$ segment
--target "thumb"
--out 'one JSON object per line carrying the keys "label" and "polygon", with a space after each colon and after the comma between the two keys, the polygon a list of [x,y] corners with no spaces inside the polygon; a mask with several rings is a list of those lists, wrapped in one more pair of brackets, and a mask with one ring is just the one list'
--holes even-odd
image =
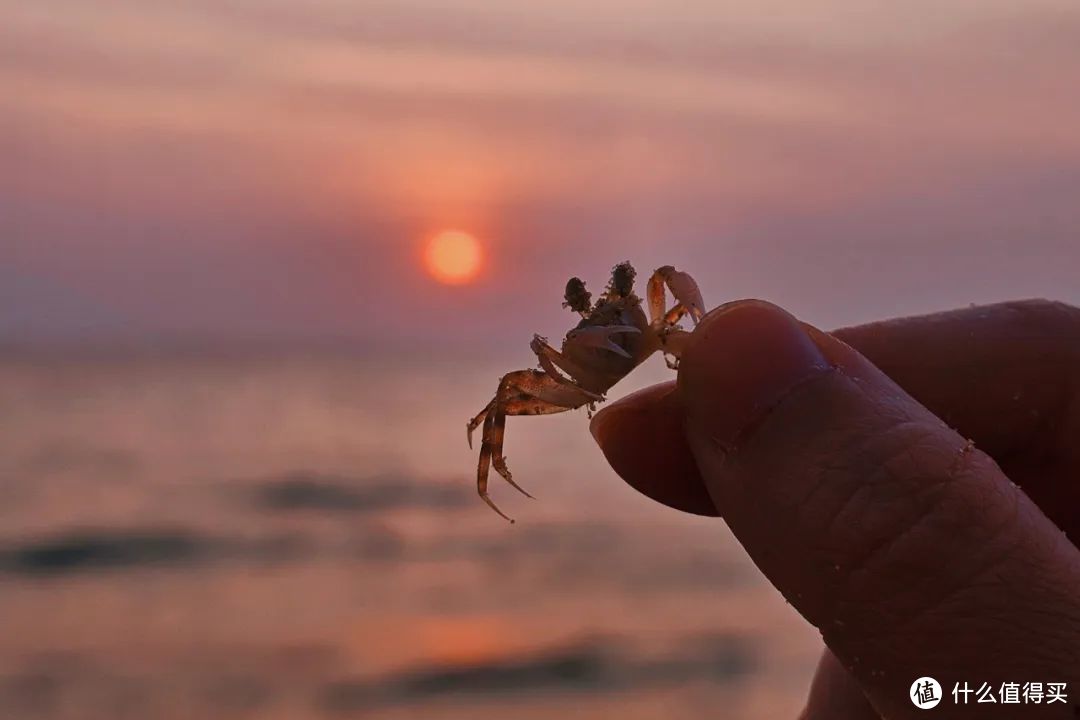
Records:
{"label": "thumb", "polygon": [[[710,313],[695,330],[682,357],[677,387],[687,441],[712,501],[754,561],[797,610],[820,630],[826,643],[863,688],[876,710],[889,719],[920,715],[908,696],[911,683],[922,675],[938,679],[948,696],[954,685],[989,683],[996,695],[1002,682],[1066,682],[1074,695],[1066,704],[1043,705],[1041,717],[1071,717],[1080,695],[1080,553],[988,457],[919,404],[857,352],[831,336],[801,323],[773,304],[753,301],[728,304]],[[937,707],[939,717],[969,717],[984,711],[973,693],[967,706],[948,699]]]}

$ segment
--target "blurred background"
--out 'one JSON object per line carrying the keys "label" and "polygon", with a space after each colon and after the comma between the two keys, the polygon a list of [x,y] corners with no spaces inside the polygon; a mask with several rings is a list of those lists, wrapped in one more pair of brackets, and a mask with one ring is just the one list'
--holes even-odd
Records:
{"label": "blurred background", "polygon": [[[629,258],[642,273],[670,263],[695,275],[709,305],[742,297],[766,297],[823,328],[1032,295],[1080,303],[1080,8],[1074,0],[843,0],[492,2],[476,0],[0,0],[0,718],[185,718],[782,718],[797,714],[820,646],[816,635],[761,579],[721,522],[681,515],[639,497],[612,475],[589,436],[584,412],[508,421],[507,451],[516,479],[541,499],[530,502],[496,480],[493,497],[519,523],[509,526],[475,498],[475,461],[462,427],[491,397],[501,373],[534,364],[527,345],[534,331],[557,340],[575,319],[560,306],[565,279],[578,274],[599,292],[613,264]],[[656,357],[612,390],[612,398],[671,375]]]}

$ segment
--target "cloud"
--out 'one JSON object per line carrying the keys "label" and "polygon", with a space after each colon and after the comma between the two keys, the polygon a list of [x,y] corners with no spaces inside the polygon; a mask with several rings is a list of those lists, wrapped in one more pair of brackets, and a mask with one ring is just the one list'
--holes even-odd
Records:
{"label": "cloud", "polygon": [[[33,281],[13,284],[19,328],[100,327],[103,307],[130,332],[378,337],[379,346],[436,336],[443,342],[502,342],[524,325],[554,322],[555,312],[536,307],[574,273],[599,277],[617,260],[717,267],[716,286],[769,294],[792,287],[749,278],[793,274],[788,258],[804,254],[824,268],[835,246],[858,247],[863,267],[894,246],[918,247],[918,233],[969,232],[983,211],[962,199],[976,196],[1019,215],[1036,206],[1062,216],[1080,159],[1078,75],[1080,12],[1058,0],[936,4],[924,13],[909,5],[874,10],[837,0],[810,10],[789,0],[721,6],[692,4],[676,15],[646,1],[575,8],[559,3],[514,10],[464,0],[436,7],[422,0],[388,3],[193,2],[109,0],[96,6],[64,1],[59,12],[21,3],[0,3],[0,185],[7,204],[0,221],[0,247],[11,257],[5,271]],[[477,287],[450,292],[427,285],[412,259],[418,237],[444,226],[466,226],[490,242],[494,271]],[[828,227],[857,232],[839,218],[875,216],[891,224],[890,240],[868,227],[858,236],[822,237]],[[918,217],[891,211],[924,196],[942,199]],[[495,300],[513,322],[494,322],[478,311]],[[760,244],[757,260],[740,246],[750,237]],[[1058,244],[1060,222],[1040,242]],[[88,298],[86,313],[63,297]],[[389,304],[396,313],[365,312]],[[422,313],[428,323],[401,322]]]}

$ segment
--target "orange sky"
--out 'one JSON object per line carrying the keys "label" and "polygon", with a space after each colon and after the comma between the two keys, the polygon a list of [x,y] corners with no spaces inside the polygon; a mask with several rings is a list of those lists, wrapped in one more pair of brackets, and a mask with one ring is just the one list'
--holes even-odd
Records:
{"label": "orange sky", "polygon": [[[826,326],[954,305],[1038,294],[1080,303],[1080,201],[1080,8],[1074,0],[955,0],[878,4],[852,1],[614,2],[491,3],[479,0],[373,2],[257,0],[54,0],[46,4],[0,0],[0,341],[47,337],[136,338],[357,338],[381,347],[525,343],[534,331],[556,336],[567,320],[559,306],[565,277],[576,273],[601,286],[615,261],[687,266],[699,279],[709,303],[751,295],[770,298]],[[477,284],[453,287],[431,282],[418,261],[417,242],[447,227],[469,230],[489,245],[489,261]]]}

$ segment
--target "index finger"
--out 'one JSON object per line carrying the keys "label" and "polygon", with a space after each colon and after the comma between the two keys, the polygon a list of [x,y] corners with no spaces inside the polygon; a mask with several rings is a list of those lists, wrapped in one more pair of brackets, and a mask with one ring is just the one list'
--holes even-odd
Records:
{"label": "index finger", "polygon": [[[1073,511],[1080,501],[1080,484],[1062,479],[1080,467],[1080,450],[1071,440],[1080,435],[1080,309],[1046,300],[1027,300],[898,319],[830,332],[865,356],[919,402],[985,450],[1063,530],[1080,523]],[[652,386],[610,405],[595,416],[591,430],[612,467],[629,484],[658,502],[691,513],[715,516],[717,511],[704,487],[682,433],[683,412],[673,382]],[[1047,472],[1046,463],[1053,463],[1060,472]]]}

